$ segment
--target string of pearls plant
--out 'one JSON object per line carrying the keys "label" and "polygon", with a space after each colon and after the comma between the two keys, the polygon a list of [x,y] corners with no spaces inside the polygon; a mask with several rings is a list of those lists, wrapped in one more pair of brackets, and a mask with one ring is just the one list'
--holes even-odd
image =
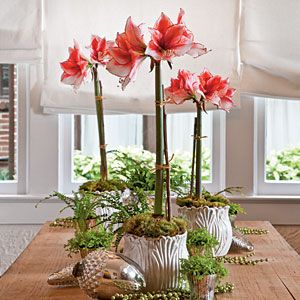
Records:
{"label": "string of pearls plant", "polygon": [[248,254],[245,256],[230,256],[218,257],[217,260],[224,263],[234,264],[241,265],[255,265],[262,262],[268,262],[268,258],[255,259],[253,260],[248,258],[255,255],[255,252],[251,252],[253,253]]}
{"label": "string of pearls plant", "polygon": [[[190,299],[190,292],[186,290],[176,289],[169,289],[165,291],[153,292],[142,293],[124,294],[117,294],[112,297],[111,300],[146,300],[150,299],[161,300],[186,300]],[[229,293],[233,291],[234,289],[234,284],[229,282],[225,282],[227,283],[217,285],[215,289],[215,293]]]}
{"label": "string of pearls plant", "polygon": [[269,231],[265,229],[256,228],[242,227],[235,227],[235,229],[236,229],[242,233],[242,234],[247,235],[260,235],[269,233]]}

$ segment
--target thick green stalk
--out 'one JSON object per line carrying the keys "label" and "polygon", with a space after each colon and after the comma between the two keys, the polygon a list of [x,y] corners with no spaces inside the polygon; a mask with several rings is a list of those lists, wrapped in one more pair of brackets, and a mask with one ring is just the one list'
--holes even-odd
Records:
{"label": "thick green stalk", "polygon": [[170,166],[168,149],[168,145],[167,126],[167,117],[165,109],[165,107],[163,107],[163,112],[164,140],[164,153],[166,165],[167,166],[166,171],[166,217],[169,222],[171,219],[172,212],[171,211],[171,192],[170,173]]}
{"label": "thick green stalk", "polygon": [[161,71],[160,62],[155,62],[155,94],[156,116],[156,173],[155,192],[155,196],[154,215],[163,215],[163,169],[162,167],[164,163],[164,150],[163,146],[164,142],[163,125],[163,99],[162,92],[161,75]]}
{"label": "thick green stalk", "polygon": [[102,91],[102,87],[101,82],[98,77],[98,74],[97,67],[93,67],[94,90],[96,107],[97,119],[98,126],[99,144],[100,158],[101,162],[100,166],[100,170],[101,178],[106,181],[108,177],[107,162],[106,148],[105,139],[104,118],[103,106]]}
{"label": "thick green stalk", "polygon": [[197,118],[195,118],[194,121],[193,141],[192,165],[191,173],[190,188],[190,196],[192,197],[194,189],[195,170],[195,161],[196,149],[196,145],[197,127]]}
{"label": "thick green stalk", "polygon": [[201,198],[202,194],[202,137],[202,111],[201,107],[198,103],[197,106],[197,134],[195,138],[196,138],[196,180],[195,184],[196,188],[196,195],[194,195],[198,198]]}

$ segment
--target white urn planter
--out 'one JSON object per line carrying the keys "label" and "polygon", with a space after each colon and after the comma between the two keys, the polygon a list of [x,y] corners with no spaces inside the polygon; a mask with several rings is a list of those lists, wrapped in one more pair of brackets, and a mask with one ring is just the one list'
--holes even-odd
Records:
{"label": "white urn planter", "polygon": [[180,258],[187,258],[188,254],[186,246],[187,232],[183,234],[174,236],[173,237],[165,236],[158,238],[139,237],[131,234],[126,234],[124,237],[124,255],[135,261],[141,268],[143,270],[146,283],[145,291],[156,291],[165,290],[171,288],[179,288],[180,262]]}
{"label": "white urn planter", "polygon": [[190,229],[202,228],[206,228],[210,234],[214,236],[218,241],[219,245],[214,248],[213,251],[214,256],[223,256],[227,254],[230,248],[232,241],[232,226],[229,217],[229,206],[221,207],[209,207],[206,206],[202,207],[182,207],[178,208],[179,215],[187,219]]}

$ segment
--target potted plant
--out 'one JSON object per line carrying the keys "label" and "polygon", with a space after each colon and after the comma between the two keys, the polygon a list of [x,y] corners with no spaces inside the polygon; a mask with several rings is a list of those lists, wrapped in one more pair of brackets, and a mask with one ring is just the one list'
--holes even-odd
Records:
{"label": "potted plant", "polygon": [[106,67],[111,58],[110,54],[110,50],[113,46],[114,42],[106,40],[106,38],[102,38],[93,34],[90,46],[88,47],[90,50],[90,58],[86,57],[81,51],[78,43],[74,40],[74,48],[69,47],[69,58],[65,61],[60,63],[63,73],[60,80],[65,84],[72,85],[76,91],[90,73],[94,84],[94,92],[97,120],[99,144],[100,168],[100,177],[95,180],[85,183],[80,187],[80,191],[96,192],[117,191],[115,190],[124,192],[127,188],[124,182],[117,180],[110,180],[108,174],[107,155],[105,137],[105,135],[103,97],[103,89],[99,74],[99,66]]}
{"label": "potted plant", "polygon": [[113,233],[107,231],[101,226],[96,226],[98,227],[94,230],[89,229],[89,230],[83,232],[79,231],[76,232],[74,237],[68,240],[67,245],[66,243],[65,248],[69,253],[70,257],[74,252],[74,254],[79,252],[82,258],[83,258],[89,253],[98,249],[104,249],[108,250],[112,243],[113,237]]}
{"label": "potted plant", "polygon": [[228,79],[223,80],[219,75],[213,76],[208,70],[204,70],[200,75],[184,70],[179,70],[177,78],[171,80],[171,85],[164,90],[169,104],[182,104],[186,101],[191,101],[195,103],[197,115],[195,120],[192,168],[189,194],[186,197],[177,199],[177,203],[181,206],[178,210],[179,214],[187,218],[191,228],[204,227],[218,239],[219,245],[215,252],[216,256],[226,255],[230,247],[232,239],[232,230],[229,218],[229,206],[223,203],[207,201],[202,193],[202,138],[202,112],[206,110],[206,104],[210,103],[227,112],[234,104],[232,98],[235,90],[229,87],[229,83]]}
{"label": "potted plant", "polygon": [[209,233],[205,228],[199,228],[197,229],[188,231],[187,242],[187,248],[190,256],[199,255],[212,255],[212,249],[218,245],[218,242],[216,238],[210,234]]}
{"label": "potted plant", "polygon": [[214,299],[214,291],[216,284],[217,279],[221,278],[227,275],[227,271],[225,267],[219,262],[215,258],[208,256],[204,256],[197,255],[188,257],[187,259],[181,259],[181,274],[187,277],[189,283],[190,289],[190,300],[197,300],[201,299],[210,300]]}
{"label": "potted plant", "polygon": [[[192,32],[183,23],[184,12],[181,8],[177,22],[175,24],[163,13],[150,31],[152,39],[146,45],[140,26],[135,25],[129,16],[123,33],[117,35],[116,44],[110,51],[112,57],[107,66],[108,71],[120,77],[123,90],[130,81],[135,79],[138,67],[146,58],[150,58],[150,71],[155,70],[155,103],[156,131],[155,191],[154,213],[138,215],[133,217],[125,223],[124,228],[125,233],[124,240],[124,254],[138,263],[145,273],[146,285],[146,290],[160,290],[178,287],[179,279],[179,258],[187,257],[186,242],[185,221],[171,218],[170,191],[170,169],[167,142],[166,118],[161,73],[162,62],[166,61],[171,67],[173,58],[187,54],[196,57],[206,53],[207,49],[202,45],[195,42]],[[166,201],[164,201],[164,190],[166,186]]]}
{"label": "potted plant", "polygon": [[[80,231],[82,232],[86,231],[91,228],[95,227],[100,221],[99,217],[96,214],[96,208],[100,205],[100,201],[98,196],[92,193],[86,192],[73,192],[73,196],[67,196],[56,191],[44,199],[58,198],[66,204],[60,211],[61,212],[67,209],[71,209],[73,212],[73,216],[70,218],[68,218],[69,225],[72,219],[72,224],[76,231]],[[40,201],[36,206],[40,203]]]}

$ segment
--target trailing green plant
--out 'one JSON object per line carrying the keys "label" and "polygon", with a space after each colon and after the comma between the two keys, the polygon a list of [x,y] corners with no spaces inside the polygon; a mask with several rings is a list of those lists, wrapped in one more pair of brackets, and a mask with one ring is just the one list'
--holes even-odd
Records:
{"label": "trailing green plant", "polygon": [[158,238],[164,236],[174,236],[179,234],[183,234],[187,228],[187,223],[184,219],[178,218],[173,218],[169,221],[164,218],[165,217],[159,216],[155,217],[150,213],[144,213],[132,217],[125,222],[123,226],[123,229],[125,233],[133,234],[140,237],[144,236],[154,238]]}
{"label": "trailing green plant", "polygon": [[206,228],[199,228],[197,229],[188,231],[187,240],[187,248],[190,255],[212,255],[212,249],[219,244],[219,243],[216,238],[209,233]]}
{"label": "trailing green plant", "polygon": [[[126,148],[122,148],[108,152],[109,177],[112,179],[124,181],[130,187],[135,187],[144,189],[146,191],[153,191],[155,188],[155,175],[154,171],[155,163],[155,154],[138,147],[128,147]],[[171,185],[171,189],[176,192],[183,192],[188,188],[191,169],[191,157],[190,153],[184,152],[177,152],[173,157],[170,163]],[[98,179],[100,175],[99,170],[99,161],[91,156],[85,156],[79,151],[75,151],[74,158],[74,172],[76,180],[94,180]],[[203,158],[203,170],[202,179],[207,181],[210,177],[210,151],[205,147],[202,154]]]}
{"label": "trailing green plant", "polygon": [[300,147],[293,147],[295,148],[286,149],[279,151],[271,153],[267,158],[266,163],[266,180],[289,180],[300,181]]}
{"label": "trailing green plant", "polygon": [[106,208],[110,208],[112,212],[110,215],[101,214],[101,223],[105,223],[110,230],[113,231],[116,236],[115,240],[115,244],[116,250],[124,233],[123,230],[123,225],[126,221],[132,217],[140,214],[145,213],[150,211],[147,194],[141,189],[135,188],[130,194],[125,201],[120,201],[121,193],[119,192],[112,193],[104,192],[99,195],[100,199],[100,203],[99,207]]}
{"label": "trailing green plant", "polygon": [[227,269],[223,266],[223,264],[212,257],[206,256],[194,255],[196,256],[190,256],[189,258],[185,259],[180,259],[181,265],[181,274],[182,274],[187,277],[192,276],[199,280],[208,275],[217,275],[218,278],[221,278],[227,275],[228,273]]}
{"label": "trailing green plant", "polygon": [[75,233],[75,237],[70,239],[64,247],[68,251],[70,256],[71,256],[72,253],[77,253],[81,250],[94,250],[102,248],[105,249],[109,249],[111,246],[113,239],[113,233],[109,231],[106,231],[103,226],[96,226],[98,227],[94,230],[89,230],[82,232],[77,232]]}
{"label": "trailing green plant", "polygon": [[[97,218],[95,211],[98,206],[99,208],[100,202],[99,197],[93,193],[85,192],[73,192],[73,196],[67,196],[61,193],[55,191],[55,192],[44,199],[58,198],[66,204],[64,208],[60,210],[60,213],[67,209],[71,209],[73,212],[75,221],[79,230],[84,231],[88,230],[89,227],[87,221],[88,220]],[[40,203],[39,202],[36,206]]]}

